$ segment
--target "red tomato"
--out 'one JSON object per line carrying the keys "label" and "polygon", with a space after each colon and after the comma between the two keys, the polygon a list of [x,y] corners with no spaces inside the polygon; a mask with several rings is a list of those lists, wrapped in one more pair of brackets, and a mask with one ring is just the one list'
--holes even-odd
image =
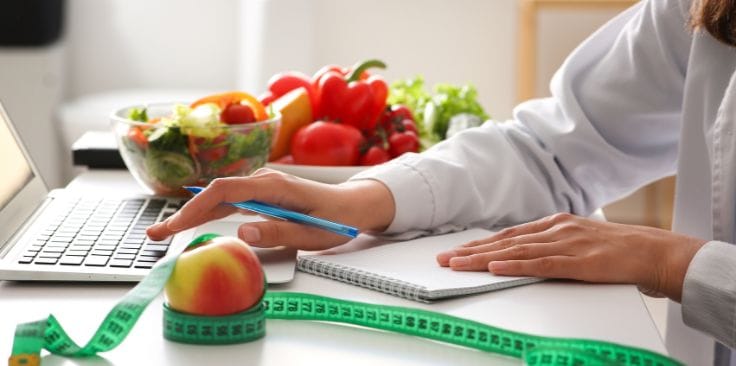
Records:
{"label": "red tomato", "polygon": [[214,103],[224,110],[228,106],[232,104],[241,104],[248,105],[254,113],[256,120],[260,121],[268,119],[268,115],[262,103],[257,99],[251,95],[244,92],[235,91],[231,92],[228,92],[210,95],[200,99],[191,104],[191,107],[194,108],[202,104],[209,103]]}
{"label": "red tomato", "polygon": [[401,122],[402,124],[405,132],[406,131],[410,131],[414,133],[414,134],[418,136],[419,134],[416,125],[414,121],[409,119],[405,119]]}
{"label": "red tomato", "polygon": [[[416,126],[414,123],[414,117],[408,107],[398,104],[394,104],[384,111],[381,117],[381,124],[386,132],[387,135],[391,135],[396,131],[402,132],[407,129],[413,131],[418,135]],[[407,120],[411,122],[412,126],[407,127],[405,121]]]}
{"label": "red tomato", "polygon": [[199,159],[205,162],[209,162],[218,161],[224,158],[227,154],[227,149],[224,145],[219,147],[215,147],[207,149],[203,149],[198,151],[197,155]]}
{"label": "red tomato", "polygon": [[241,124],[254,122],[256,121],[255,114],[250,106],[237,103],[235,103],[227,106],[222,112],[220,118],[222,121],[228,124]]}
{"label": "red tomato", "polygon": [[358,164],[360,156],[360,148],[364,141],[362,135],[358,129],[352,126],[322,121],[317,121],[299,129],[291,140],[291,151],[295,164],[331,166],[350,166]]}
{"label": "red tomato", "polygon": [[396,104],[391,106],[390,114],[391,118],[394,122],[401,121],[405,119],[408,119],[414,122],[414,118],[410,109],[404,105]]}
{"label": "red tomato", "polygon": [[148,141],[146,137],[141,128],[137,127],[132,127],[128,130],[127,135],[128,139],[132,141],[142,149],[147,149],[148,145]]}
{"label": "red tomato", "polygon": [[248,164],[246,159],[241,159],[236,161],[222,167],[218,169],[218,173],[222,175],[235,175],[235,173],[243,173],[247,172]]}
{"label": "red tomato", "polygon": [[419,141],[417,135],[410,131],[406,131],[404,132],[396,132],[389,136],[389,152],[392,157],[396,157],[401,155],[406,152],[417,152],[419,148]]}
{"label": "red tomato", "polygon": [[378,146],[371,146],[368,150],[360,159],[360,165],[368,166],[375,165],[383,163],[387,161],[391,158],[388,152],[384,149]]}

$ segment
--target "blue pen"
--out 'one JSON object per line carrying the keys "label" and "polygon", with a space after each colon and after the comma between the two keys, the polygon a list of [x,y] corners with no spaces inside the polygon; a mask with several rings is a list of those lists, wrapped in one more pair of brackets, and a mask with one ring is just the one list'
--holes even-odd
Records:
{"label": "blue pen", "polygon": [[[298,223],[308,225],[349,237],[354,239],[359,234],[359,230],[354,227],[345,225],[293,211],[289,210],[270,204],[254,200],[250,200],[239,202],[225,202],[236,207],[254,212],[260,214],[280,219]],[[201,187],[190,186],[183,187],[196,195],[205,189]]]}

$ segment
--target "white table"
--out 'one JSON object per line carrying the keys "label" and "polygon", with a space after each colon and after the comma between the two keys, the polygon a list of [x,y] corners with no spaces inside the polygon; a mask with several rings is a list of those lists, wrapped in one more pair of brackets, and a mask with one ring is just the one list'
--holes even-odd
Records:
{"label": "white table", "polygon": [[[193,346],[166,341],[162,336],[161,295],[144,313],[128,338],[118,348],[95,358],[74,360],[75,364],[114,365],[203,365],[226,364],[265,365],[383,365],[387,364],[420,365],[432,364],[455,365],[521,364],[518,360],[402,335],[333,324],[301,321],[268,320],[266,338],[248,344],[225,346]],[[423,308],[467,318],[506,329],[548,336],[599,339],[649,349],[663,354],[667,351],[636,287],[627,285],[596,285],[562,281],[551,281],[430,304],[422,304],[298,272],[293,282],[279,286],[270,286],[270,290],[306,292],[367,302]],[[105,314],[133,285],[128,284],[22,283],[2,281],[0,285],[0,359],[9,356],[15,324],[43,318],[52,312],[76,342],[83,344],[90,337]],[[141,192],[126,171],[90,171],[81,175],[68,186],[72,190],[105,190],[116,194]],[[68,364],[68,359],[48,355],[43,358],[44,365]]]}

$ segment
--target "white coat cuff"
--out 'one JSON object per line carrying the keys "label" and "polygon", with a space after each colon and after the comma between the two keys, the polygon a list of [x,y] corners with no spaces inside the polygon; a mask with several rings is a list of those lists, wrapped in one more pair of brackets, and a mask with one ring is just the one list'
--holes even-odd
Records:
{"label": "white coat cuff", "polygon": [[399,158],[385,164],[379,165],[355,175],[349,180],[373,179],[381,182],[387,186],[393,195],[395,206],[395,215],[392,222],[385,232],[386,234],[403,233],[412,229],[424,229],[432,227],[435,218],[436,206],[429,176],[419,170],[413,162],[420,158],[415,154],[405,154]]}
{"label": "white coat cuff", "polygon": [[736,340],[734,335],[736,322],[736,270],[736,245],[716,241],[712,241],[705,244],[696,254],[689,265],[683,285],[682,302],[682,314],[684,323],[691,327],[708,333],[729,347],[736,347]]}

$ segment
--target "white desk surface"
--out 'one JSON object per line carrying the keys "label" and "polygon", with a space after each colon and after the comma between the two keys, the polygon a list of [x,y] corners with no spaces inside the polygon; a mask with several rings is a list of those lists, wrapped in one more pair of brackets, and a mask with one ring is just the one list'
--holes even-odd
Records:
{"label": "white desk surface", "polygon": [[[178,344],[162,338],[161,295],[148,308],[126,340],[116,349],[93,358],[73,360],[47,355],[43,358],[44,365],[78,364],[103,365],[197,365],[228,364],[267,365],[425,365],[429,364],[456,365],[521,364],[518,360],[407,336],[334,324],[300,321],[268,320],[266,338],[248,344],[225,346],[199,346]],[[667,351],[636,287],[627,285],[596,285],[563,281],[551,281],[430,304],[422,304],[298,272],[295,281],[285,285],[271,286],[269,290],[306,292],[366,302],[422,308],[463,317],[506,329],[540,335],[604,340],[649,349],[663,354]],[[14,328],[17,323],[45,318],[51,311],[77,343],[84,344],[107,312],[134,284],[54,283],[40,283],[0,281],[0,359],[10,354]],[[70,189],[80,190],[93,188],[118,194],[142,192],[126,171],[91,171],[82,174],[69,185]]]}

